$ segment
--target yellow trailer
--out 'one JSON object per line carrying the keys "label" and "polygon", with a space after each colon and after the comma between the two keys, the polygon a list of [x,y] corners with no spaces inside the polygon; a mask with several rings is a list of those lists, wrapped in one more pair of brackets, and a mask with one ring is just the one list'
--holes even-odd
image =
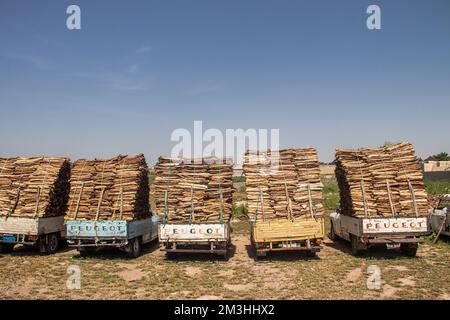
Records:
{"label": "yellow trailer", "polygon": [[251,241],[255,250],[255,258],[264,256],[271,251],[305,251],[308,255],[313,256],[321,249],[321,245],[324,237],[324,219],[321,217],[292,220],[284,219],[261,221],[255,220],[251,225]]}

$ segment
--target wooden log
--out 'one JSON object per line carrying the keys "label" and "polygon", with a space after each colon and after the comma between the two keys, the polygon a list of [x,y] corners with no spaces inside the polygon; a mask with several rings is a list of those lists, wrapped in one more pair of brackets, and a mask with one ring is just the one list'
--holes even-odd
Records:
{"label": "wooden log", "polygon": [[[428,203],[419,162],[415,154],[414,149],[410,143],[406,142],[378,148],[353,149],[336,149],[336,176],[340,191],[340,204],[342,213],[355,216],[376,216],[383,217],[400,215],[401,216],[426,216],[428,212]],[[362,181],[365,187],[364,195],[359,185]]]}

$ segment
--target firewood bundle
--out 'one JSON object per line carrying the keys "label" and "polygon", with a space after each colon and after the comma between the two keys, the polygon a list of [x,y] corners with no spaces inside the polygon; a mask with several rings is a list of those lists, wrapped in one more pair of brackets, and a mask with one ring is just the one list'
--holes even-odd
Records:
{"label": "firewood bundle", "polygon": [[156,210],[162,220],[166,219],[166,222],[220,222],[220,212],[222,212],[222,221],[226,221],[231,218],[232,210],[232,198],[233,190],[232,179],[233,169],[231,164],[226,160],[213,158],[197,159],[175,159],[160,157],[155,168],[155,179],[153,191],[156,204]]}
{"label": "firewood bundle", "polygon": [[352,149],[336,149],[336,176],[340,191],[340,204],[342,213],[355,216],[381,216],[385,217],[392,216],[424,216],[428,214],[428,203],[421,168],[412,145],[407,142],[378,148]]}
{"label": "firewood bundle", "polygon": [[247,198],[247,206],[250,217],[253,219],[253,215],[258,211],[261,216],[263,209],[264,211],[264,215],[268,217],[273,217],[275,213],[271,205],[271,198],[269,192],[269,179],[271,167],[270,152],[259,152],[247,151],[244,157],[243,171],[245,178],[245,182]]}
{"label": "firewood bundle", "polygon": [[34,157],[28,158],[17,157],[13,158],[0,158],[0,216],[27,217],[32,218],[57,216],[64,215],[66,210],[69,191],[70,165],[68,159],[57,157]]}
{"label": "firewood bundle", "polygon": [[68,219],[88,220],[133,220],[145,218],[151,216],[149,204],[149,192],[148,169],[144,156],[142,154],[135,156],[120,156],[106,160],[86,160],[82,159],[75,162],[72,169],[72,175],[70,181],[71,186],[67,216]]}
{"label": "firewood bundle", "polygon": [[247,202],[250,219],[254,219],[257,213],[257,219],[269,220],[274,219],[297,219],[323,215],[322,194],[322,187],[316,149],[311,148],[302,149],[288,149],[276,151],[253,152],[248,150],[245,156],[243,168],[246,180]]}

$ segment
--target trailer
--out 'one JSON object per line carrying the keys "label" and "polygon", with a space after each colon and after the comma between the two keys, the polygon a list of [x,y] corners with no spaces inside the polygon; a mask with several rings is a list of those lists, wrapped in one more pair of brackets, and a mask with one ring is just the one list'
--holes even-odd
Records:
{"label": "trailer", "polygon": [[64,216],[48,217],[38,217],[34,218],[11,216],[0,216],[0,252],[7,253],[12,252],[16,244],[39,247],[41,253],[54,254],[58,249],[62,240],[64,240],[66,236],[64,224]]}
{"label": "trailer", "polygon": [[[310,209],[310,216],[305,217],[298,219],[294,219],[295,215],[291,206],[290,199],[286,191],[286,196],[288,204],[286,219],[266,220],[265,216],[262,193],[260,189],[260,194],[254,219],[251,223],[251,242],[253,246],[255,254],[255,259],[266,256],[268,252],[281,251],[303,251],[309,256],[313,257],[321,250],[321,246],[324,236],[324,219],[316,214],[316,207],[311,198],[311,192],[308,192]],[[261,217],[258,216],[258,208],[261,208]],[[286,182],[285,187],[287,191]]]}
{"label": "trailer", "polygon": [[[165,192],[164,203],[163,222],[159,227],[159,241],[164,245],[160,250],[165,252],[168,259],[177,253],[208,253],[222,256],[227,260],[231,242],[231,224],[229,220],[224,221],[223,216],[223,211],[224,201],[222,191],[220,188],[219,193],[220,208],[218,214],[219,222],[195,222],[194,204],[191,198],[191,211],[189,217],[189,221],[183,222],[168,222],[168,191]],[[194,186],[192,184],[191,189],[192,196]]]}
{"label": "trailer", "polygon": [[158,238],[158,231],[159,219],[156,215],[143,219],[127,221],[128,220],[67,220],[67,241],[69,246],[77,249],[82,256],[93,252],[100,248],[112,247],[125,251],[130,258],[136,258],[141,255],[142,245],[153,241]]}
{"label": "trailer", "polygon": [[163,245],[162,251],[165,251],[168,255],[168,257],[175,253],[209,253],[223,256],[224,258],[228,258],[229,249],[231,241],[231,226],[229,221],[225,222],[213,223],[164,223],[159,226],[159,240]]}
{"label": "trailer", "polygon": [[431,210],[430,221],[430,229],[438,235],[450,236],[450,194],[445,194],[447,195],[443,195],[439,198],[439,202],[435,210]]}
{"label": "trailer", "polygon": [[352,254],[357,255],[362,254],[371,247],[378,246],[384,246],[388,249],[399,248],[404,255],[411,256],[415,256],[418,248],[418,244],[422,242],[421,236],[429,234],[428,220],[427,217],[405,217],[400,215],[392,217],[355,217],[343,214],[338,211],[329,215],[331,224],[329,238],[334,241],[340,238],[350,242]]}
{"label": "trailer", "polygon": [[324,233],[324,218],[308,218],[292,221],[287,219],[283,220],[255,221],[251,223],[251,241],[255,251],[255,258],[266,256],[268,252],[275,251],[304,251],[309,256],[313,256],[321,250]]}

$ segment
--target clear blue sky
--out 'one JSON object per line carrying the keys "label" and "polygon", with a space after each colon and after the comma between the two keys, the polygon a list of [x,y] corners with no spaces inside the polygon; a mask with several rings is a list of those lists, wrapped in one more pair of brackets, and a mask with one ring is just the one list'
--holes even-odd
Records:
{"label": "clear blue sky", "polygon": [[[386,141],[411,141],[421,157],[441,151],[450,151],[450,0],[415,1],[343,1],[207,0],[185,1],[34,1],[0,0],[0,156],[29,155],[67,155],[74,160],[81,157],[107,157],[119,154],[145,153],[150,164],[159,156],[169,154],[171,148],[170,135],[175,128],[192,129],[194,120],[203,120],[205,128],[280,128],[281,147],[296,146],[317,146],[321,161],[332,161],[336,147],[368,147],[381,145]],[[66,30],[66,7],[78,3],[82,12],[82,31]],[[369,4],[380,5],[382,13],[382,30],[371,31],[366,28],[366,9]]]}

